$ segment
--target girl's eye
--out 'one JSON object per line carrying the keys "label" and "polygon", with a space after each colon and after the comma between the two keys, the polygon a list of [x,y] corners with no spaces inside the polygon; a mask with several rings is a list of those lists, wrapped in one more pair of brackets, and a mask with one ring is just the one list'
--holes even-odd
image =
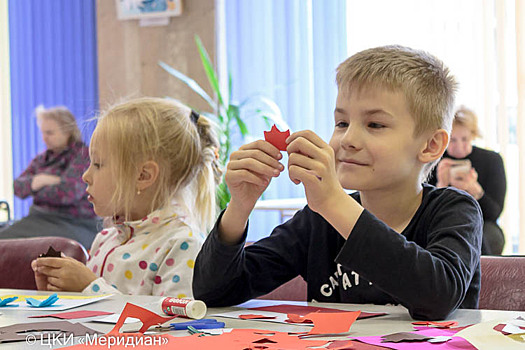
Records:
{"label": "girl's eye", "polygon": [[93,165],[96,169],[100,169],[100,165],[101,167],[100,163],[93,163]]}
{"label": "girl's eye", "polygon": [[373,122],[370,122],[368,125],[369,128],[377,129],[384,128],[385,126],[381,124]]}
{"label": "girl's eye", "polygon": [[339,121],[341,122],[336,122],[335,127],[338,128],[344,128],[348,127],[348,123],[343,121]]}

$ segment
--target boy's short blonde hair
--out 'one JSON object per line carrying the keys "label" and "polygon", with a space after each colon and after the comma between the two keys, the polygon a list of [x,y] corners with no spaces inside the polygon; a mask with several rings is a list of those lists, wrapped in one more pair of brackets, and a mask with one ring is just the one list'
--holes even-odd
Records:
{"label": "boy's short blonde hair", "polygon": [[478,124],[478,120],[477,116],[473,110],[469,109],[464,106],[460,106],[456,111],[454,117],[453,123],[453,127],[459,125],[467,128],[471,133],[473,140],[482,136]]}
{"label": "boy's short blonde hair", "polygon": [[124,208],[124,219],[128,220],[136,191],[135,184],[140,165],[145,161],[154,160],[159,166],[159,176],[154,186],[154,197],[150,207],[150,212],[170,204],[175,197],[186,199],[185,203],[202,231],[209,229],[216,217],[216,208],[215,189],[221,178],[221,170],[216,156],[219,142],[210,122],[206,117],[200,116],[196,122],[190,118],[191,110],[187,107],[174,101],[160,98],[140,98],[114,106],[100,117],[92,142],[96,142],[98,138],[103,138],[105,143],[116,182],[116,189],[112,199],[113,204],[118,203]]}
{"label": "boy's short blonde hair", "polygon": [[[409,111],[415,121],[414,135],[419,136],[428,131],[443,129],[450,133],[452,126],[454,101],[457,83],[447,67],[437,58],[426,52],[396,45],[368,49],[355,54],[340,64],[336,71],[336,81],[339,91],[348,92],[369,87],[385,88],[393,92],[402,92],[405,97]],[[437,160],[424,166],[422,175],[425,179],[439,160]]]}
{"label": "boy's short blonde hair", "polygon": [[339,91],[348,91],[369,87],[379,87],[388,89],[394,92],[402,92],[406,98],[407,106],[416,123],[415,134],[420,136],[423,132],[440,129],[451,130],[455,93],[457,85],[453,76],[440,60],[426,52],[401,46],[394,45],[368,49],[357,53],[340,64],[337,69],[336,81]]}

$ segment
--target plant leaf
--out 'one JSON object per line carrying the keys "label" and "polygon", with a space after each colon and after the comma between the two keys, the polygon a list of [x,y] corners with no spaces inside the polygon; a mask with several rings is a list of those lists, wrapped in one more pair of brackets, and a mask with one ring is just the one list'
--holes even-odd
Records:
{"label": "plant leaf", "polygon": [[158,64],[171,75],[183,82],[204,99],[211,107],[215,111],[216,105],[214,101],[196,81],[190,78],[184,74],[170,66],[163,61],[159,61]]}
{"label": "plant leaf", "polygon": [[220,105],[227,109],[224,104],[224,101],[220,89],[217,74],[211,61],[209,55],[207,51],[203,45],[200,38],[197,34],[195,37],[195,41],[197,45],[201,60],[207,76],[211,87],[216,94]]}

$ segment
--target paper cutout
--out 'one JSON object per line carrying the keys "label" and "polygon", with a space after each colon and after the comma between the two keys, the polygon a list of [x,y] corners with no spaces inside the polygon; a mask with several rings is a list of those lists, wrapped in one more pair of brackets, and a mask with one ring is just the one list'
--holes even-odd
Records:
{"label": "paper cutout", "polygon": [[[4,327],[0,327],[0,343],[19,341],[26,341],[27,333],[34,332],[44,333],[49,332],[54,334],[56,340],[59,336],[56,332],[64,333],[68,337],[71,333],[74,336],[84,336],[88,334],[92,335],[96,333],[100,334],[102,333],[85,326],[79,323],[72,323],[68,321],[55,321],[53,322],[41,322],[25,324],[16,324]],[[40,339],[47,339],[45,334],[39,334]]]}
{"label": "paper cutout", "polygon": [[253,319],[273,319],[277,318],[275,316],[271,316],[254,314],[244,314],[239,316],[240,319],[248,320]]}
{"label": "paper cutout", "polygon": [[[259,319],[257,320],[261,322],[281,323],[286,324],[290,322],[286,322],[287,316],[286,314],[271,312],[267,312],[263,311],[257,313],[261,315],[269,318]],[[245,310],[234,310],[236,311],[231,311],[220,313],[216,313],[208,315],[209,316],[223,317],[230,318],[239,319],[239,316],[246,314],[248,312]],[[310,323],[311,324],[305,324],[303,325],[310,327],[314,325]]]}
{"label": "paper cutout", "polygon": [[[330,308],[310,306],[297,305],[287,304],[280,304],[276,305],[262,307],[248,308],[251,310],[266,311],[279,313],[290,314],[294,314],[298,315],[303,316],[310,313],[317,312],[325,313],[334,312],[354,312],[341,309]],[[361,311],[361,313],[358,319],[362,319],[387,315],[387,313],[373,313]]]}
{"label": "paper cutout", "polygon": [[387,347],[391,349],[400,350],[411,350],[415,349],[420,350],[476,350],[476,348],[466,340],[460,337],[454,337],[450,340],[446,342],[442,343],[418,342],[419,343],[410,342],[388,343],[383,343],[381,336],[371,336],[367,337],[355,337],[352,339],[373,345],[377,345]]}
{"label": "paper cutout", "polygon": [[494,326],[499,325],[501,321],[493,320],[473,325],[457,333],[455,336],[464,338],[479,350],[488,350],[499,349],[512,350],[517,349],[523,350],[524,344],[512,339],[510,335],[506,336],[493,330]]}
{"label": "paper cutout", "polygon": [[92,317],[96,316],[109,315],[113,314],[113,312],[97,311],[80,310],[78,311],[66,312],[51,314],[41,315],[29,316],[29,318],[33,318],[52,317],[62,319],[74,319]]}
{"label": "paper cutout", "polygon": [[[118,314],[114,314],[104,317],[91,320],[90,321],[90,322],[103,323],[112,324],[116,324],[118,321],[121,315],[119,312]],[[129,317],[125,319],[124,324],[140,322],[140,319],[131,317]]]}
{"label": "paper cutout", "polygon": [[295,314],[287,314],[288,318],[286,321],[286,322],[293,323],[313,323],[313,321],[307,317]]}
{"label": "paper cutout", "polygon": [[275,124],[274,124],[269,132],[265,131],[264,132],[264,136],[265,140],[273,145],[281,151],[286,151],[287,147],[287,145],[285,141],[290,135],[290,130],[287,130],[282,132],[278,130]]}
{"label": "paper cutout", "polygon": [[456,321],[420,321],[416,322],[412,322],[413,325],[419,325],[431,327],[442,328],[448,328],[457,326],[459,323]]}
{"label": "paper cutout", "polygon": [[416,342],[425,341],[431,339],[432,337],[427,336],[420,334],[409,332],[396,332],[398,333],[394,333],[387,335],[382,336],[382,342],[391,342],[395,343],[404,342]]}
{"label": "paper cutout", "polygon": [[[67,295],[57,294],[60,300],[60,304],[56,304],[44,307],[38,308],[41,310],[57,311],[61,311],[84,305],[108,298],[114,294],[88,295]],[[19,298],[16,301],[16,305],[18,305],[17,311],[34,311],[35,308],[29,305],[27,305],[25,301],[29,298],[31,298],[39,301],[47,299],[50,295],[28,295],[10,294],[6,295],[0,296],[0,298],[17,297]]]}
{"label": "paper cutout", "polygon": [[18,297],[14,296],[16,297],[9,297],[2,299],[0,299],[0,307],[18,307],[18,305],[16,304],[9,304],[12,302],[18,299]]}
{"label": "paper cutout", "polygon": [[34,298],[26,298],[26,303],[30,306],[36,308],[47,307],[53,305],[59,298],[56,293],[55,293],[51,295],[46,299],[41,301]]}
{"label": "paper cutout", "polygon": [[57,251],[51,246],[49,246],[48,251],[45,253],[39,255],[39,258],[46,257],[55,257],[60,258],[61,256],[61,251]]}
{"label": "paper cutout", "polygon": [[143,333],[151,327],[155,325],[162,324],[178,316],[176,315],[167,317],[158,315],[148,310],[133,304],[127,303],[124,308],[115,326],[108,334],[118,334],[125,321],[128,317],[138,318],[142,322],[142,326],[138,332]]}
{"label": "paper cutout", "polygon": [[305,316],[307,318],[312,320],[314,324],[314,328],[307,333],[309,334],[328,334],[345,333],[349,331],[351,326],[357,319],[361,311],[356,311],[354,312],[326,313],[311,313]]}

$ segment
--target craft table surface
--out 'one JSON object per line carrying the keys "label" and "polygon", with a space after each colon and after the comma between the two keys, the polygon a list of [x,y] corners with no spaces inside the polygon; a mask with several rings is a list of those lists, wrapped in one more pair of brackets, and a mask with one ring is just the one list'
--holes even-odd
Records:
{"label": "craft table surface", "polygon": [[[355,336],[371,336],[403,331],[412,331],[413,327],[410,323],[414,321],[403,306],[360,304],[308,303],[309,305],[335,308],[354,311],[359,310],[371,312],[385,312],[389,315],[355,321],[348,335]],[[127,302],[129,302],[153,311],[159,312],[158,306],[162,297],[152,296],[115,295],[109,298],[97,302],[65,311],[86,310],[108,311],[120,313]],[[494,320],[508,320],[520,316],[525,318],[525,312],[511,311],[481,310],[471,310],[461,309],[454,312],[447,320],[457,320],[460,326]],[[241,320],[211,316],[225,323],[227,328],[251,328],[277,331],[292,332],[308,331],[312,327],[251,320]],[[0,327],[6,326],[17,323],[27,323],[59,320],[54,318],[28,318],[29,316],[55,313],[51,311],[18,311],[14,308],[0,308]],[[31,346],[23,342],[0,344],[0,349],[49,349],[49,346],[43,345],[38,342]],[[295,304],[306,305],[306,303],[300,302],[260,300],[253,300],[241,305],[248,307],[253,307],[280,304]],[[87,326],[105,333],[112,329],[113,325],[86,321],[94,318],[69,320],[73,322],[81,322]],[[0,295],[12,294],[25,295],[47,295],[53,293],[24,290],[0,289]],[[238,307],[225,307],[221,308],[208,308],[207,315],[220,312],[238,310]],[[124,324],[123,330],[138,330],[140,323]],[[168,333],[176,336],[187,335],[187,331],[174,331]],[[79,293],[58,293],[66,295],[82,295]],[[257,314],[257,310],[248,310],[247,313]]]}

